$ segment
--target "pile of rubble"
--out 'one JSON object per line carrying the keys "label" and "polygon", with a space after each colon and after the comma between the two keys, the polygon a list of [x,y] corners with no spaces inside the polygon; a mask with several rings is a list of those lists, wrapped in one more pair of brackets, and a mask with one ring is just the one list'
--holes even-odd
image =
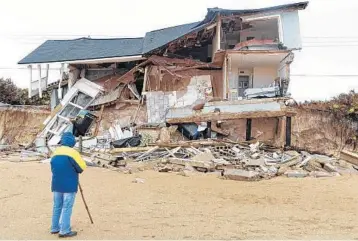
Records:
{"label": "pile of rubble", "polygon": [[152,169],[162,172],[202,172],[206,173],[215,172],[227,179],[238,180],[255,180],[268,179],[282,175],[289,177],[332,177],[342,175],[346,173],[357,173],[356,166],[342,160],[322,155],[310,154],[306,152],[288,151],[281,151],[272,147],[260,143],[252,144],[222,143],[208,142],[192,142],[173,144],[169,146],[162,146],[126,148],[113,149],[110,153],[99,153],[91,154],[91,159],[95,165],[129,173],[133,172],[133,167],[136,166],[136,170],[143,170],[143,166],[148,166]]}

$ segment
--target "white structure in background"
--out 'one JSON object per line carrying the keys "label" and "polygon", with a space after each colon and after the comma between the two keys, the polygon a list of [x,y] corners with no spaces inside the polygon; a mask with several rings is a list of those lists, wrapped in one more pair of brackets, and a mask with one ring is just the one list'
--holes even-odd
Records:
{"label": "white structure in background", "polygon": [[[58,87],[58,95],[59,99],[62,99],[62,89],[61,87],[65,72],[68,72],[67,64],[61,63],[59,68],[59,66],[55,68],[51,66],[51,70],[49,64],[33,64],[26,66],[29,70],[29,77],[28,97],[31,98],[37,95],[42,99],[43,92],[47,90],[49,84],[51,84],[51,77],[53,83],[54,79],[59,80]],[[54,70],[58,72],[54,76]],[[56,64],[52,65],[56,67]]]}

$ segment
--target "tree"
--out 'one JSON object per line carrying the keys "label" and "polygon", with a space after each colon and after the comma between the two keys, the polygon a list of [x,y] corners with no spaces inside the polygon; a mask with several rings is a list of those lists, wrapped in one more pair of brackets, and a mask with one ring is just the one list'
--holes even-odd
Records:
{"label": "tree", "polygon": [[37,95],[31,98],[28,98],[28,90],[26,89],[22,89],[17,87],[10,78],[6,79],[2,78],[0,78],[0,102],[1,102],[14,105],[45,105],[49,104],[50,98],[50,94],[44,90],[43,94],[43,98],[40,99]]}
{"label": "tree", "polygon": [[6,79],[0,78],[0,102],[9,103],[7,104],[12,104],[18,100],[19,98],[19,90],[16,86],[12,81],[11,79]]}

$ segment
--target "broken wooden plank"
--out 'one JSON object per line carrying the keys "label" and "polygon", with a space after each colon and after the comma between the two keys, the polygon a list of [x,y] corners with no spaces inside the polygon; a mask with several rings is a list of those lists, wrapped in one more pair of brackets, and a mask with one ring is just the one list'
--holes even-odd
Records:
{"label": "broken wooden plank", "polygon": [[94,155],[93,153],[93,157],[94,157],[105,160],[109,161],[113,161],[117,160],[117,157],[114,156],[110,154],[99,153],[95,153]]}
{"label": "broken wooden plank", "polygon": [[116,102],[119,103],[123,103],[136,104],[140,104],[140,100],[135,100],[129,99],[127,100],[120,100]]}
{"label": "broken wooden plank", "polygon": [[132,120],[131,119],[131,123],[136,123],[136,122],[138,115],[139,112],[142,106],[142,104],[138,104],[138,106]]}
{"label": "broken wooden plank", "polygon": [[266,118],[278,117],[291,116],[295,116],[297,112],[289,111],[255,111],[253,112],[230,113],[226,112],[214,113],[204,113],[188,116],[189,117],[177,118],[167,119],[166,122],[171,124],[180,123],[204,122],[209,121],[230,120],[239,119],[243,119]]}
{"label": "broken wooden plank", "polygon": [[173,158],[177,158],[175,157],[177,156],[173,155],[181,149],[181,147],[177,147],[172,150],[167,149],[169,148],[165,148],[166,150],[169,154],[166,156],[164,157],[172,156]]}
{"label": "broken wooden plank", "polygon": [[184,141],[176,143],[158,143],[154,145],[156,145],[163,148],[168,147],[174,148],[179,146],[183,148],[199,147],[204,146],[224,146],[225,144],[220,142],[209,140],[207,141]]}
{"label": "broken wooden plank", "polygon": [[110,151],[111,154],[119,153],[132,152],[140,152],[147,151],[153,148],[153,147],[148,146],[150,147],[137,147],[121,148],[115,148]]}
{"label": "broken wooden plank", "polygon": [[149,150],[144,153],[135,159],[138,160],[139,160],[155,151],[159,149],[159,146],[154,146],[156,147],[153,147]]}
{"label": "broken wooden plank", "polygon": [[99,131],[99,127],[103,117],[104,105],[101,105],[101,107],[98,120],[97,120],[95,129],[93,135],[93,136],[97,136]]}
{"label": "broken wooden plank", "polygon": [[358,155],[357,153],[349,152],[351,151],[342,150],[340,154],[340,157],[341,159],[346,161],[352,164],[357,165],[358,165]]}

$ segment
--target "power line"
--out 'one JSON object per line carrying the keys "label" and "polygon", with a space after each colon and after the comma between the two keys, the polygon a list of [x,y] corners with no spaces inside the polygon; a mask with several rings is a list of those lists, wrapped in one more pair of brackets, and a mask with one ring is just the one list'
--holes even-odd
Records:
{"label": "power line", "polygon": [[358,36],[302,36],[303,40],[304,38],[311,39],[355,39],[357,38],[358,40]]}
{"label": "power line", "polygon": [[310,48],[315,47],[319,48],[324,47],[357,47],[358,45],[358,44],[344,45],[340,45],[336,44],[338,45],[305,45],[307,46],[303,45],[302,48]]}
{"label": "power line", "polygon": [[346,75],[348,74],[329,74],[325,75],[317,74],[291,74],[291,76],[302,77],[358,77],[358,74]]}
{"label": "power line", "polygon": [[338,43],[336,44],[345,43],[358,43],[358,39],[356,40],[347,40],[341,41],[337,40],[329,41],[322,41],[324,42],[320,41],[301,41],[304,43],[315,43],[322,44],[326,43],[331,44]]}

